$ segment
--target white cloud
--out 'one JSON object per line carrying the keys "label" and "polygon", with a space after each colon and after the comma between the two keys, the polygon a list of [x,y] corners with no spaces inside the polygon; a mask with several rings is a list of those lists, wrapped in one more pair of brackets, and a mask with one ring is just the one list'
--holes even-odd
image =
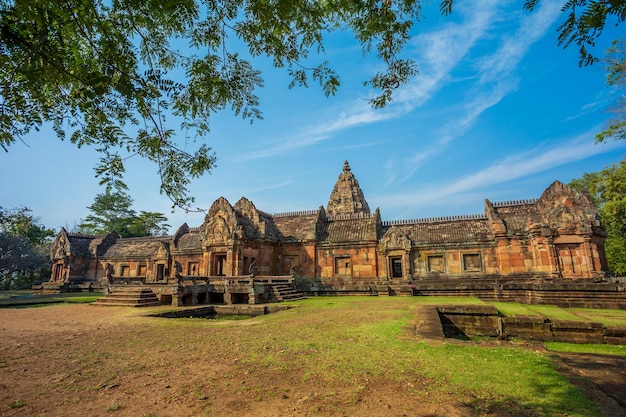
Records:
{"label": "white cloud", "polygon": [[352,128],[385,121],[403,116],[427,102],[437,90],[443,86],[449,73],[466,55],[473,46],[487,31],[497,12],[497,0],[483,1],[463,11],[467,17],[461,24],[448,23],[438,30],[417,36],[411,43],[410,47],[415,49],[409,54],[416,54],[421,69],[419,74],[412,83],[395,92],[393,101],[384,109],[373,110],[366,100],[360,99],[342,107],[347,108],[335,116],[327,113],[313,125],[307,126],[290,138],[282,141],[278,144],[261,150],[241,155],[239,159],[248,160],[275,156],[310,146],[329,139],[335,134]]}
{"label": "white cloud", "polygon": [[410,207],[423,206],[427,204],[435,204],[452,196],[464,194],[480,188],[517,179],[536,174],[567,164],[583,160],[596,155],[613,151],[626,145],[620,142],[609,142],[595,145],[594,136],[599,127],[597,126],[591,130],[551,148],[541,146],[529,151],[511,156],[473,174],[465,176],[449,184],[436,186],[430,189],[422,189],[418,194],[413,190],[409,190],[405,193],[379,198],[377,204],[387,207]]}
{"label": "white cloud", "polygon": [[[464,98],[468,101],[459,101],[460,108],[451,109],[449,122],[433,134],[439,138],[431,146],[408,157],[394,169],[405,173],[398,179],[397,172],[389,177],[388,184],[395,180],[398,185],[411,178],[425,162],[445,151],[447,145],[468,131],[484,111],[496,105],[506,96],[517,89],[519,78],[517,74],[518,66],[533,44],[543,37],[548,29],[560,14],[560,6],[556,1],[540,3],[541,7],[531,14],[523,15],[518,24],[518,29],[510,36],[505,37],[495,52],[480,59],[477,66],[476,83],[472,84]],[[460,51],[464,56],[469,50],[489,28],[488,23],[495,17],[484,11],[476,14],[475,24],[461,27],[462,31],[452,36],[446,30],[443,34],[444,43],[440,39],[433,43],[437,48],[426,51],[426,56],[432,56],[434,62],[441,64],[436,71],[447,74],[458,61],[454,62],[450,59],[450,55],[456,56]]]}

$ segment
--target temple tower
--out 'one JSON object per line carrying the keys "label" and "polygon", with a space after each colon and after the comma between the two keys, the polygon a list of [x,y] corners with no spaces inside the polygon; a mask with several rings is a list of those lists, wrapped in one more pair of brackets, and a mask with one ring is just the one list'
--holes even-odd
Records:
{"label": "temple tower", "polygon": [[342,173],[339,176],[337,181],[331,194],[329,202],[326,210],[329,215],[350,214],[370,214],[370,210],[358,182],[352,173],[348,161],[345,160]]}

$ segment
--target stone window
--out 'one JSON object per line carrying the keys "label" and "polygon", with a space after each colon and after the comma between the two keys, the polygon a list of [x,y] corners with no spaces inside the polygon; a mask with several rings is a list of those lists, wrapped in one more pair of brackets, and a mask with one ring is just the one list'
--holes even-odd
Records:
{"label": "stone window", "polygon": [[428,258],[428,272],[445,272],[445,268],[444,259],[443,255],[429,255]]}
{"label": "stone window", "polygon": [[192,276],[198,276],[199,274],[199,263],[197,262],[189,262],[188,264],[187,271],[187,275]]}
{"label": "stone window", "polygon": [[351,275],[351,260],[349,256],[337,256],[339,257],[335,257],[335,274],[338,275]]}
{"label": "stone window", "polygon": [[398,256],[399,257],[394,257],[390,258],[391,274],[392,278],[402,278],[403,276],[402,257]]}
{"label": "stone window", "polygon": [[128,265],[122,265],[120,268],[120,276],[124,277],[128,277],[129,275],[130,269]]}
{"label": "stone window", "polygon": [[464,271],[471,272],[482,271],[480,253],[464,253],[463,256],[463,267]]}

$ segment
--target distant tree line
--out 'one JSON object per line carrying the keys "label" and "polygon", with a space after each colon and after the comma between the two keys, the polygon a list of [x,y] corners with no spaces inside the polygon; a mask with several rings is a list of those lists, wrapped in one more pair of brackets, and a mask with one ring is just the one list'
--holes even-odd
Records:
{"label": "distant tree line", "polygon": [[595,203],[599,208],[601,219],[606,229],[608,235],[605,242],[605,248],[609,269],[614,275],[626,276],[626,159],[597,172],[585,173],[581,178],[573,180],[570,184],[574,189],[588,191]]}
{"label": "distant tree line", "polygon": [[[6,208],[0,207],[0,289],[5,291],[30,288],[34,282],[49,280],[50,275],[50,251],[56,232],[44,226],[28,207]],[[126,194],[119,191],[113,192],[108,187],[106,192],[96,196],[92,205],[88,207],[91,213],[78,225],[69,232],[98,235],[115,231],[123,237],[136,237],[167,234],[169,225],[165,223],[167,219],[162,213],[142,211],[138,213],[130,207],[134,201]]]}
{"label": "distant tree line", "polygon": [[[626,158],[600,171],[584,174],[581,178],[573,180],[570,184],[573,188],[580,190],[584,189],[588,191],[599,208],[602,221],[608,234],[605,244],[605,248],[609,269],[614,275],[626,276]],[[602,142],[609,139],[620,140],[626,139],[626,66],[626,44],[623,38],[614,41],[612,46],[608,49],[604,60],[607,71],[607,83],[616,98],[614,103],[609,110],[613,115],[608,121],[605,129],[596,136],[597,142]],[[626,13],[626,6],[621,2],[617,2],[621,4],[623,18]]]}
{"label": "distant tree line", "polygon": [[97,194],[92,205],[88,207],[91,212],[78,226],[76,231],[86,234],[98,235],[116,231],[121,237],[133,237],[166,235],[170,226],[167,222],[167,218],[160,212],[141,211],[138,213],[132,209],[133,199],[126,193],[118,190],[114,191],[108,186],[104,193]]}
{"label": "distant tree line", "polygon": [[49,252],[51,241],[54,231],[43,226],[37,218],[33,216],[30,209],[26,207],[21,207],[10,209],[0,207],[0,288],[4,290],[27,288],[31,286],[33,282],[49,277]]}

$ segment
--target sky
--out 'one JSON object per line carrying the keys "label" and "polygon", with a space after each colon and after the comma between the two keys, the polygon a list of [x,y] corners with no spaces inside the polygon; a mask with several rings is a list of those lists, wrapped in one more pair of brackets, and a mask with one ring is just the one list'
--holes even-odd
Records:
{"label": "sky", "polygon": [[[379,207],[383,221],[483,213],[485,198],[493,202],[537,198],[555,179],[564,183],[622,160],[626,153],[626,142],[595,143],[595,137],[611,116],[608,110],[615,93],[607,88],[603,63],[579,69],[577,47],[563,48],[557,45],[557,28],[562,21],[561,2],[544,0],[532,14],[522,10],[520,1],[457,1],[452,16],[440,16],[436,1],[424,8],[424,14],[402,56],[416,60],[419,73],[409,84],[396,90],[393,102],[384,109],[373,110],[366,101],[376,94],[362,84],[382,66],[373,56],[366,57],[348,32],[328,35],[325,54],[315,59],[328,61],[340,76],[341,86],[336,96],[327,98],[318,86],[288,89],[290,79],[285,69],[274,69],[267,57],[254,60],[263,73],[264,87],[258,91],[264,118],[251,124],[227,111],[216,113],[210,121],[211,133],[204,139],[217,155],[217,164],[211,173],[193,181],[189,189],[196,198],[195,207],[206,210],[222,195],[233,205],[244,195],[259,209],[270,214],[324,208],[347,159],[372,211]],[[77,148],[68,141],[61,141],[47,128],[12,145],[8,153],[0,152],[0,174],[5,180],[0,190],[0,207],[29,207],[42,224],[58,231],[62,226],[71,229],[86,217],[96,194],[103,192],[93,170],[99,157],[94,148]],[[171,202],[159,193],[157,167],[136,157],[128,160],[126,182],[134,202],[133,209],[165,213],[173,233],[183,222],[194,228],[204,222],[204,212],[171,211]],[[605,47],[623,32],[609,24],[594,52],[601,56]],[[192,150],[199,144],[190,142],[185,149]]]}

